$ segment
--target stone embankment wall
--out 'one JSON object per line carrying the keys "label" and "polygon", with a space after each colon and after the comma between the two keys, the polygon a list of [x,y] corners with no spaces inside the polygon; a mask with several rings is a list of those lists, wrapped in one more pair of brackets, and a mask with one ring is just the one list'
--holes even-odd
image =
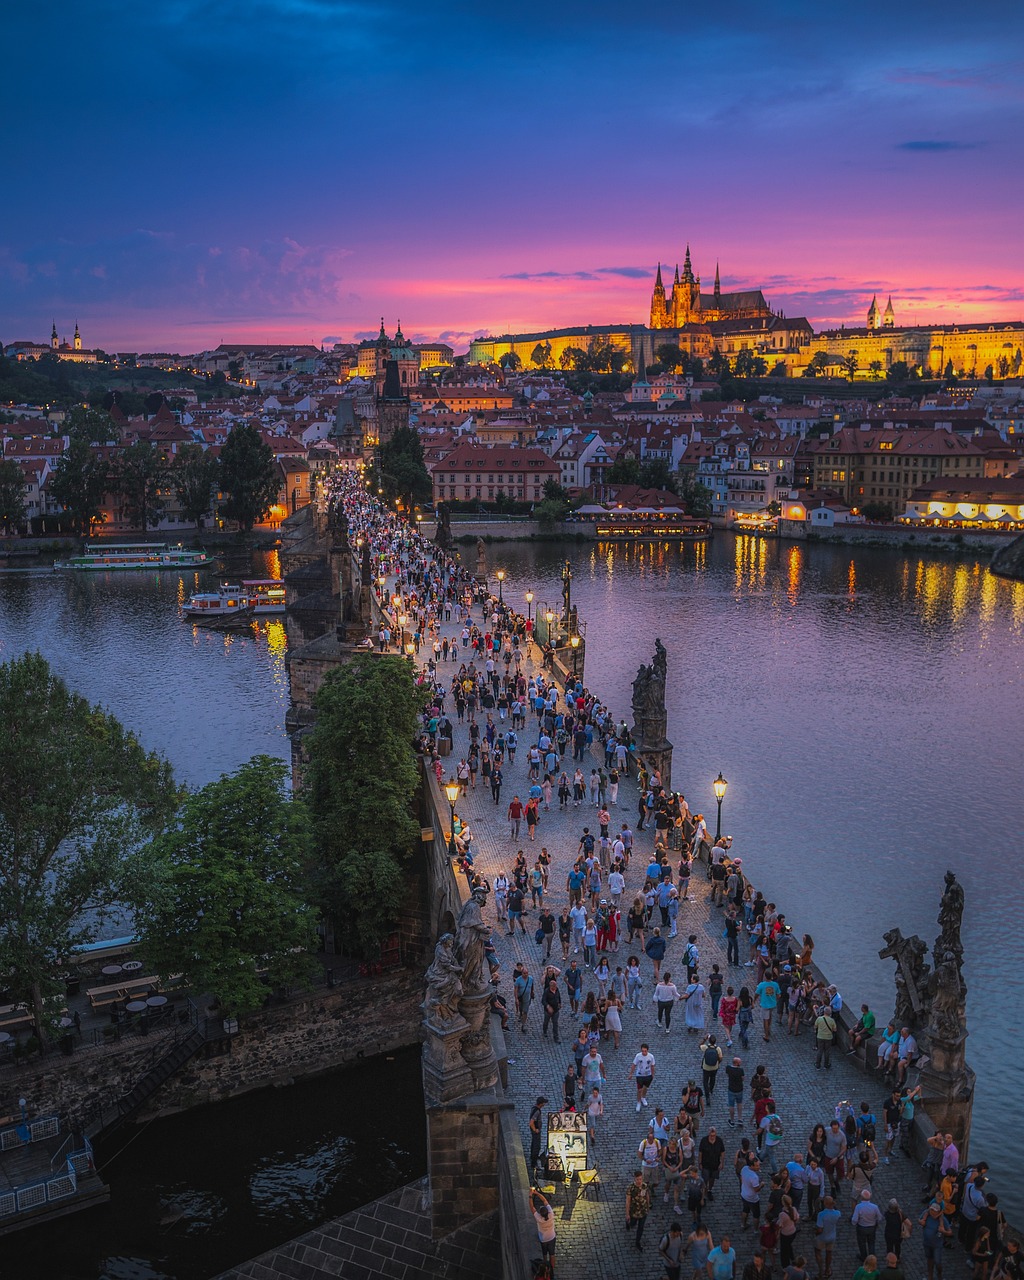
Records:
{"label": "stone embankment wall", "polygon": [[[372,979],[350,979],[332,988],[324,988],[243,1019],[237,1035],[211,1042],[208,1056],[202,1051],[157,1093],[141,1120],[219,1101],[256,1089],[283,1084],[418,1043],[423,981],[419,970],[400,969]],[[86,1126],[119,1098],[128,1093],[146,1069],[165,1038],[153,1035],[74,1053],[70,1058],[55,1054],[0,1072],[0,1094],[14,1100],[23,1095],[37,1111],[65,1113]]]}
{"label": "stone embankment wall", "polygon": [[[545,523],[527,518],[501,517],[493,519],[484,518],[469,520],[453,518],[451,522],[452,539],[473,538],[481,537],[487,540],[510,541],[541,539],[555,541],[575,540],[592,541],[596,539],[596,527],[593,523],[571,521],[552,523]],[[424,521],[417,527],[420,533],[433,541],[437,523]]]}
{"label": "stone embankment wall", "polygon": [[907,546],[917,549],[967,550],[976,555],[993,555],[1014,540],[1014,534],[980,531],[890,526],[841,525],[826,529],[810,529],[807,522],[779,519],[778,524],[778,536],[785,539],[844,545]]}
{"label": "stone embankment wall", "polygon": [[1000,548],[993,557],[990,567],[992,572],[997,575],[1024,581],[1024,536],[1020,536]]}

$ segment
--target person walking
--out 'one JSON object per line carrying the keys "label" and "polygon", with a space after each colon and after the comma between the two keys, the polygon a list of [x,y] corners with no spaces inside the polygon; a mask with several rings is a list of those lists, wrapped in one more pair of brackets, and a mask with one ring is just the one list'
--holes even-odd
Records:
{"label": "person walking", "polygon": [[524,807],[518,794],[515,794],[508,807],[507,814],[510,825],[510,833],[512,839],[518,841],[520,834],[521,821],[524,815]]}
{"label": "person walking", "polygon": [[542,1137],[542,1128],[543,1108],[548,1104],[548,1099],[543,1096],[538,1096],[529,1116],[528,1125],[530,1136],[530,1148],[529,1167],[531,1178],[539,1160]]}
{"label": "person walking", "polygon": [[735,1269],[737,1256],[728,1236],[723,1236],[719,1246],[711,1249],[708,1254],[706,1265],[707,1280],[735,1280]]}
{"label": "person walking", "polygon": [[758,983],[754,993],[760,1005],[763,1025],[763,1038],[765,1042],[770,1042],[771,1023],[781,995],[781,989],[773,977],[769,977]]}
{"label": "person walking", "polygon": [[837,1227],[842,1215],[835,1205],[834,1198],[830,1195],[823,1198],[823,1206],[817,1216],[814,1250],[819,1280],[829,1280],[832,1276],[832,1259],[837,1237]]}
{"label": "person walking", "polygon": [[635,1109],[638,1114],[642,1107],[648,1107],[647,1092],[654,1079],[656,1064],[654,1056],[650,1053],[648,1044],[643,1043],[639,1051],[635,1056],[628,1073],[628,1078],[636,1081],[636,1101]]}
{"label": "person walking", "polygon": [[659,1026],[664,1023],[665,1034],[669,1034],[670,1030],[672,1012],[674,1005],[681,997],[677,988],[671,980],[671,973],[666,971],[654,989],[654,996],[657,1006],[657,1019]]}
{"label": "person walking", "polygon": [[514,984],[521,1031],[525,1034],[528,1014],[534,995],[534,981],[524,966],[515,980]]}
{"label": "person walking", "polygon": [[721,1173],[726,1154],[725,1144],[713,1125],[698,1144],[698,1160],[701,1177],[705,1185],[707,1198],[714,1201],[714,1187]]}
{"label": "person walking", "polygon": [[701,1043],[703,1087],[707,1105],[711,1104],[719,1069],[723,1058],[722,1050],[717,1044],[715,1035],[711,1034]]}
{"label": "person walking", "polygon": [[665,1267],[666,1280],[680,1280],[681,1275],[682,1261],[685,1249],[685,1241],[680,1224],[673,1220],[659,1243],[659,1253]]}
{"label": "person walking", "polygon": [[726,1066],[727,1096],[729,1112],[728,1123],[730,1127],[743,1125],[743,1104],[745,1073],[740,1056],[736,1056]]}
{"label": "person walking", "polygon": [[543,1013],[542,1035],[546,1039],[550,1024],[554,1043],[559,1043],[558,1019],[562,1001],[555,977],[551,977],[546,984],[541,1001]]}
{"label": "person walking", "polygon": [[815,1065],[818,1070],[824,1069],[831,1070],[831,1056],[837,1030],[837,1024],[829,1006],[823,1005],[818,1008],[814,1026],[815,1035],[816,1053]]}
{"label": "person walking", "polygon": [[884,1222],[884,1216],[880,1208],[872,1201],[872,1191],[868,1188],[864,1188],[851,1216],[851,1222],[855,1228],[858,1252],[862,1264],[868,1256],[876,1253],[877,1228]]}
{"label": "person walking", "polygon": [[643,1251],[642,1238],[645,1224],[651,1205],[651,1196],[649,1188],[644,1182],[643,1173],[638,1169],[627,1188],[625,1202],[625,1230],[635,1230],[635,1246],[638,1251]]}

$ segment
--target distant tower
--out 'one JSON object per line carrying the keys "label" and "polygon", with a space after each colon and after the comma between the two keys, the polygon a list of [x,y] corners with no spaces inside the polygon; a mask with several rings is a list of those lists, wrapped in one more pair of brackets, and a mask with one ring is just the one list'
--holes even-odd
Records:
{"label": "distant tower", "polygon": [[58,336],[54,319],[51,335],[50,342],[51,349],[56,350],[59,344]]}
{"label": "distant tower", "polygon": [[677,276],[677,281],[673,291],[673,319],[674,327],[681,327],[688,323],[700,321],[700,278],[693,273],[689,244],[686,245],[683,271],[681,279]]}
{"label": "distant tower", "polygon": [[402,333],[400,319],[394,341],[390,348],[388,359],[396,362],[398,369],[400,386],[406,391],[418,384],[420,369],[420,355],[407,341]]}
{"label": "distant tower", "polygon": [[399,362],[389,357],[386,362],[383,385],[377,400],[378,437],[381,444],[390,440],[398,429],[408,427],[410,415],[410,398],[400,381]]}
{"label": "distant tower", "polygon": [[715,308],[717,312],[720,308],[721,296],[719,265],[716,261],[716,268],[713,292]]}
{"label": "distant tower", "polygon": [[893,329],[895,325],[895,319],[891,296],[890,294],[888,300],[883,319],[883,327]]}
{"label": "distant tower", "polygon": [[877,296],[873,296],[872,302],[867,317],[867,328],[870,330],[876,330],[880,327],[881,319],[881,314],[877,302]]}
{"label": "distant tower", "polygon": [[661,265],[659,261],[651,303],[649,328],[654,329],[669,328],[669,320],[667,310],[665,289],[662,278]]}
{"label": "distant tower", "polygon": [[76,322],[73,341],[74,350],[79,351],[82,349],[82,342],[77,319]]}
{"label": "distant tower", "polygon": [[376,342],[375,361],[375,379],[377,395],[381,392],[385,375],[385,367],[390,354],[391,343],[385,330],[383,317],[382,316],[379,335]]}

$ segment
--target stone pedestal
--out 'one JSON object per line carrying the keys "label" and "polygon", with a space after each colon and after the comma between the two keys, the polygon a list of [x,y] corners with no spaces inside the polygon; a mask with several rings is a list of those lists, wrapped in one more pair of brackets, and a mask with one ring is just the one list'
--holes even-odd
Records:
{"label": "stone pedestal", "polygon": [[471,1073],[473,1090],[478,1091],[494,1087],[498,1078],[498,1068],[490,1037],[490,997],[488,991],[473,995],[463,996],[459,1003],[459,1010],[467,1025],[467,1029],[462,1038],[461,1051],[463,1061]]}
{"label": "stone pedestal", "polygon": [[436,1024],[426,1019],[422,1025],[423,1042],[422,1061],[424,1097],[429,1105],[443,1104],[466,1096],[475,1090],[473,1071],[463,1056],[462,1040],[471,1027],[462,1015]]}
{"label": "stone pedestal", "polygon": [[666,739],[651,745],[640,743],[637,748],[637,754],[645,760],[651,769],[657,769],[661,776],[662,784],[666,791],[671,791],[671,773],[673,749],[673,744]]}
{"label": "stone pedestal", "polygon": [[440,1239],[499,1207],[499,1171],[500,1111],[503,1106],[491,1089],[443,1106],[429,1106],[427,1111],[429,1196],[433,1239]]}
{"label": "stone pedestal", "polygon": [[933,1069],[934,1059],[930,1058],[928,1063],[920,1072],[923,1108],[938,1130],[953,1134],[961,1155],[961,1164],[967,1161],[971,1128],[973,1101],[976,1076],[968,1066],[955,1084],[945,1073]]}

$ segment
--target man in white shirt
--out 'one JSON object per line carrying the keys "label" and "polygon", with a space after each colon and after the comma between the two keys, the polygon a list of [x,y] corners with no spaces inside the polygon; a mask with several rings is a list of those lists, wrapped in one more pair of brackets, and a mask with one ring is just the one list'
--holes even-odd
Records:
{"label": "man in white shirt", "polygon": [[580,902],[576,902],[569,912],[573,928],[574,952],[579,953],[583,940],[583,933],[587,923],[587,912]]}
{"label": "man in white shirt", "polygon": [[613,905],[618,906],[621,895],[624,891],[625,883],[624,877],[621,871],[617,869],[610,872],[608,879],[608,887]]}
{"label": "man in white shirt", "polygon": [[759,1162],[756,1157],[751,1157],[740,1173],[741,1214],[741,1226],[746,1229],[748,1214],[753,1216],[755,1224],[759,1223],[760,1217],[760,1205],[759,1198],[761,1186],[761,1180],[759,1174]]}
{"label": "man in white shirt", "polygon": [[897,1063],[897,1082],[901,1085],[905,1083],[908,1071],[918,1057],[919,1049],[915,1038],[909,1028],[903,1027],[900,1032],[900,1037],[896,1047]]}
{"label": "man in white shirt", "polygon": [[653,1080],[655,1072],[655,1057],[649,1052],[649,1047],[646,1043],[641,1045],[640,1052],[635,1055],[627,1077],[635,1080],[637,1096],[635,1110],[639,1113],[642,1107],[648,1107],[647,1092]]}

